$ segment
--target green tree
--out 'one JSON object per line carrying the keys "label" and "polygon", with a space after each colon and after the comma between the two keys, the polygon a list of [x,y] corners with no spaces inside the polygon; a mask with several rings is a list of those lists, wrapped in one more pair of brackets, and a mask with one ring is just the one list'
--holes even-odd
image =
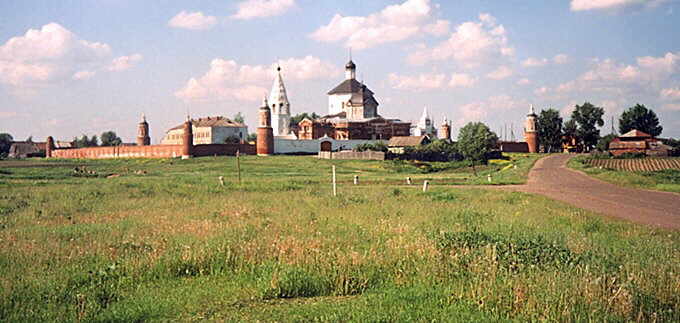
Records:
{"label": "green tree", "polygon": [[659,125],[659,120],[656,114],[652,110],[647,108],[643,105],[638,103],[634,106],[629,108],[624,111],[619,120],[619,130],[621,134],[624,134],[635,129],[649,134],[654,137],[658,136],[662,133],[663,127]]}
{"label": "green tree", "polygon": [[583,144],[586,151],[590,151],[597,143],[600,137],[600,131],[597,127],[601,127],[605,124],[602,118],[604,114],[604,109],[600,107],[595,106],[588,102],[585,102],[581,105],[576,105],[575,109],[572,113],[571,118],[575,121],[578,126],[578,128],[576,132],[577,136]]}
{"label": "green tree", "polygon": [[239,112],[234,115],[233,120],[235,122],[243,124],[244,122],[244,117],[242,113],[240,112]]}
{"label": "green tree", "polygon": [[247,141],[249,142],[253,142],[257,140],[257,134],[255,133],[250,133],[246,138]]}
{"label": "green tree", "polygon": [[33,140],[32,135],[28,135],[30,136],[24,141],[28,143],[33,143]]}
{"label": "green tree", "polygon": [[8,133],[0,133],[0,157],[4,157],[8,155],[11,146],[13,142],[13,136],[12,136]]}
{"label": "green tree", "polygon": [[475,162],[487,162],[487,155],[496,147],[498,139],[497,135],[490,130],[486,125],[480,122],[470,122],[460,129],[457,142],[458,150],[466,160],[470,160],[475,176],[477,175],[475,167]]}
{"label": "green tree", "polygon": [[99,145],[98,144],[98,139],[96,135],[93,135],[90,139],[87,135],[83,134],[82,137],[78,138],[76,136],[72,142],[73,146],[77,148],[90,147]]}
{"label": "green tree", "polygon": [[106,131],[101,134],[101,146],[117,146],[122,144],[122,140],[118,137],[116,133],[112,131]]}
{"label": "green tree", "polygon": [[305,112],[304,112],[291,117],[289,125],[292,128],[297,127],[299,123],[300,122],[305,118],[307,118],[313,120],[318,119],[320,116],[313,112],[314,113],[309,114]]}
{"label": "green tree", "polygon": [[536,124],[539,142],[545,149],[548,154],[556,151],[560,151],[562,142],[562,128],[563,120],[560,116],[558,110],[553,109],[541,110],[541,112],[537,119],[537,124]]}
{"label": "green tree", "polygon": [[597,144],[596,147],[599,151],[608,151],[609,149],[609,145],[613,139],[614,140],[617,136],[618,135],[613,134],[609,134],[599,139]]}

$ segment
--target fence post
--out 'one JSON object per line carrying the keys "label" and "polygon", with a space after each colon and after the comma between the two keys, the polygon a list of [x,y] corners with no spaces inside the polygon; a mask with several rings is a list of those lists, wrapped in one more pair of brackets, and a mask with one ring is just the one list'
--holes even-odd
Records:
{"label": "fence post", "polygon": [[411,185],[412,183],[411,178],[409,177],[406,178],[406,183],[407,185]]}
{"label": "fence post", "polygon": [[241,178],[240,161],[240,150],[237,150],[236,153],[237,167],[238,179],[239,187],[241,184]]}
{"label": "fence post", "polygon": [[332,165],[332,180],[333,196],[337,196],[336,178],[336,169],[335,165]]}
{"label": "fence post", "polygon": [[221,185],[223,188],[224,184],[224,179],[223,181],[224,177],[223,176],[219,176],[218,178],[220,183],[220,187]]}
{"label": "fence post", "polygon": [[358,185],[359,180],[359,176],[357,175],[355,175],[354,178],[354,185]]}
{"label": "fence post", "polygon": [[491,183],[492,181],[491,174],[488,174],[487,177],[488,182]]}
{"label": "fence post", "polygon": [[423,183],[423,192],[426,192],[428,188],[429,184],[429,183],[426,179]]}

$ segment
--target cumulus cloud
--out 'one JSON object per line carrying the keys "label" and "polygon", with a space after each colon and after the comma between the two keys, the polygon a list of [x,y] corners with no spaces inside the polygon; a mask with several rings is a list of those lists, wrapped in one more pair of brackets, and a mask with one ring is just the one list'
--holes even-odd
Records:
{"label": "cumulus cloud", "polygon": [[661,97],[665,99],[672,100],[680,100],[680,88],[665,88],[667,89],[662,89],[660,92]]}
{"label": "cumulus cloud", "polygon": [[[59,24],[50,22],[39,29],[29,29],[24,35],[11,38],[4,44],[0,46],[0,83],[8,87],[16,95],[27,95],[34,94],[38,89],[67,80],[86,80],[96,75],[98,71],[105,70],[111,63],[112,51],[109,45],[99,42],[94,42],[82,39],[75,34]],[[138,61],[137,54],[127,57],[132,61]]]}
{"label": "cumulus cloud", "polygon": [[376,46],[381,44],[405,40],[423,32],[435,35],[442,35],[447,33],[449,29],[449,22],[444,20],[432,21],[432,7],[429,0],[408,0],[402,3],[388,6],[379,12],[364,16],[343,16],[339,14],[334,15],[328,24],[319,28],[310,35],[312,39],[322,42],[343,42],[345,46],[360,50]]}
{"label": "cumulus cloud", "polygon": [[213,16],[207,16],[200,12],[190,12],[182,11],[168,21],[168,26],[176,28],[180,28],[194,30],[204,30],[212,28],[217,22],[217,18]]}
{"label": "cumulus cloud", "polygon": [[232,17],[232,18],[244,20],[282,15],[287,11],[295,6],[295,0],[246,0],[248,1],[243,1],[238,4],[238,10]]}
{"label": "cumulus cloud", "polygon": [[457,87],[461,87],[468,88],[472,87],[476,84],[477,80],[477,78],[472,77],[468,74],[462,73],[454,73],[456,74],[452,74],[451,79],[449,82],[449,86],[454,88]]}
{"label": "cumulus cloud", "polygon": [[113,71],[123,71],[129,69],[134,66],[137,62],[141,61],[143,57],[141,54],[132,54],[134,55],[124,56],[118,57],[112,60],[111,64],[108,68],[108,70]]}
{"label": "cumulus cloud", "polygon": [[498,25],[495,17],[484,13],[479,15],[479,21],[475,22],[465,22],[457,26],[448,39],[430,48],[425,47],[420,49],[408,56],[408,61],[412,64],[420,65],[430,61],[436,61],[452,59],[456,61],[465,67],[476,67],[483,63],[488,62],[499,57],[514,55],[514,49],[508,45],[505,28],[501,25]]}
{"label": "cumulus cloud", "polygon": [[491,79],[497,80],[501,80],[509,77],[512,76],[513,72],[509,67],[505,66],[501,66],[486,75],[486,76]]}
{"label": "cumulus cloud", "polygon": [[520,108],[528,107],[528,102],[522,99],[518,100],[507,95],[503,94],[497,96],[493,96],[481,101],[473,102],[463,105],[458,108],[458,115],[461,117],[455,121],[455,125],[459,127],[464,125],[469,122],[474,122],[484,120],[491,113],[497,113]]}
{"label": "cumulus cloud", "polygon": [[548,59],[544,58],[540,59],[531,57],[521,62],[522,66],[527,67],[539,67],[544,66],[548,64]]}
{"label": "cumulus cloud", "polygon": [[553,62],[556,64],[564,64],[568,62],[569,60],[569,59],[568,55],[564,54],[559,54],[553,57]]}
{"label": "cumulus cloud", "polygon": [[281,60],[278,64],[264,65],[240,65],[233,60],[228,60],[217,58],[211,61],[209,70],[202,76],[189,79],[184,87],[175,92],[175,96],[186,101],[218,101],[234,99],[241,101],[259,101],[267,91],[267,87],[274,77],[276,72],[276,67],[280,64],[285,81],[296,81],[334,77],[340,74],[340,70],[335,66],[312,56],[307,56],[302,58],[292,58]]}
{"label": "cumulus cloud", "polygon": [[668,0],[572,0],[570,5],[571,11],[603,10],[616,9],[620,9],[630,7],[655,7],[665,2],[668,2]]}
{"label": "cumulus cloud", "polygon": [[111,49],[107,44],[79,39],[76,35],[57,23],[50,23],[39,29],[29,29],[25,35],[11,38],[4,44],[0,46],[0,83],[19,88],[24,87],[37,87],[58,79],[62,79],[72,76],[75,71],[94,66],[100,63],[111,54]]}
{"label": "cumulus cloud", "polygon": [[526,85],[531,84],[531,81],[530,80],[526,78],[523,78],[517,81],[518,86],[519,85]]}
{"label": "cumulus cloud", "polygon": [[403,76],[392,73],[388,75],[388,81],[391,86],[396,89],[401,89],[405,90],[418,91],[441,88],[445,83],[446,76],[443,74],[421,74],[417,76]]}

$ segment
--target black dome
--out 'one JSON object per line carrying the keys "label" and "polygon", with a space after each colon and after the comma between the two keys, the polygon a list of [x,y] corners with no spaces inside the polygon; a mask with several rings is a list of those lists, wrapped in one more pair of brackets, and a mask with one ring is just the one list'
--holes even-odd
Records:
{"label": "black dome", "polygon": [[356,67],[356,66],[352,60],[351,60],[345,65],[346,69],[355,69]]}

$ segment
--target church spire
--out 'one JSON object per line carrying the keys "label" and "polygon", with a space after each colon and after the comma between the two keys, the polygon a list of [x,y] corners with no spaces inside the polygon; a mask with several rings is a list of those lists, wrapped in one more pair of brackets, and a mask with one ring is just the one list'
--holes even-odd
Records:
{"label": "church spire", "polygon": [[289,108],[290,104],[287,97],[287,94],[281,73],[281,68],[277,63],[277,72],[272,87],[269,98],[269,104],[273,105],[272,114],[289,114]]}

